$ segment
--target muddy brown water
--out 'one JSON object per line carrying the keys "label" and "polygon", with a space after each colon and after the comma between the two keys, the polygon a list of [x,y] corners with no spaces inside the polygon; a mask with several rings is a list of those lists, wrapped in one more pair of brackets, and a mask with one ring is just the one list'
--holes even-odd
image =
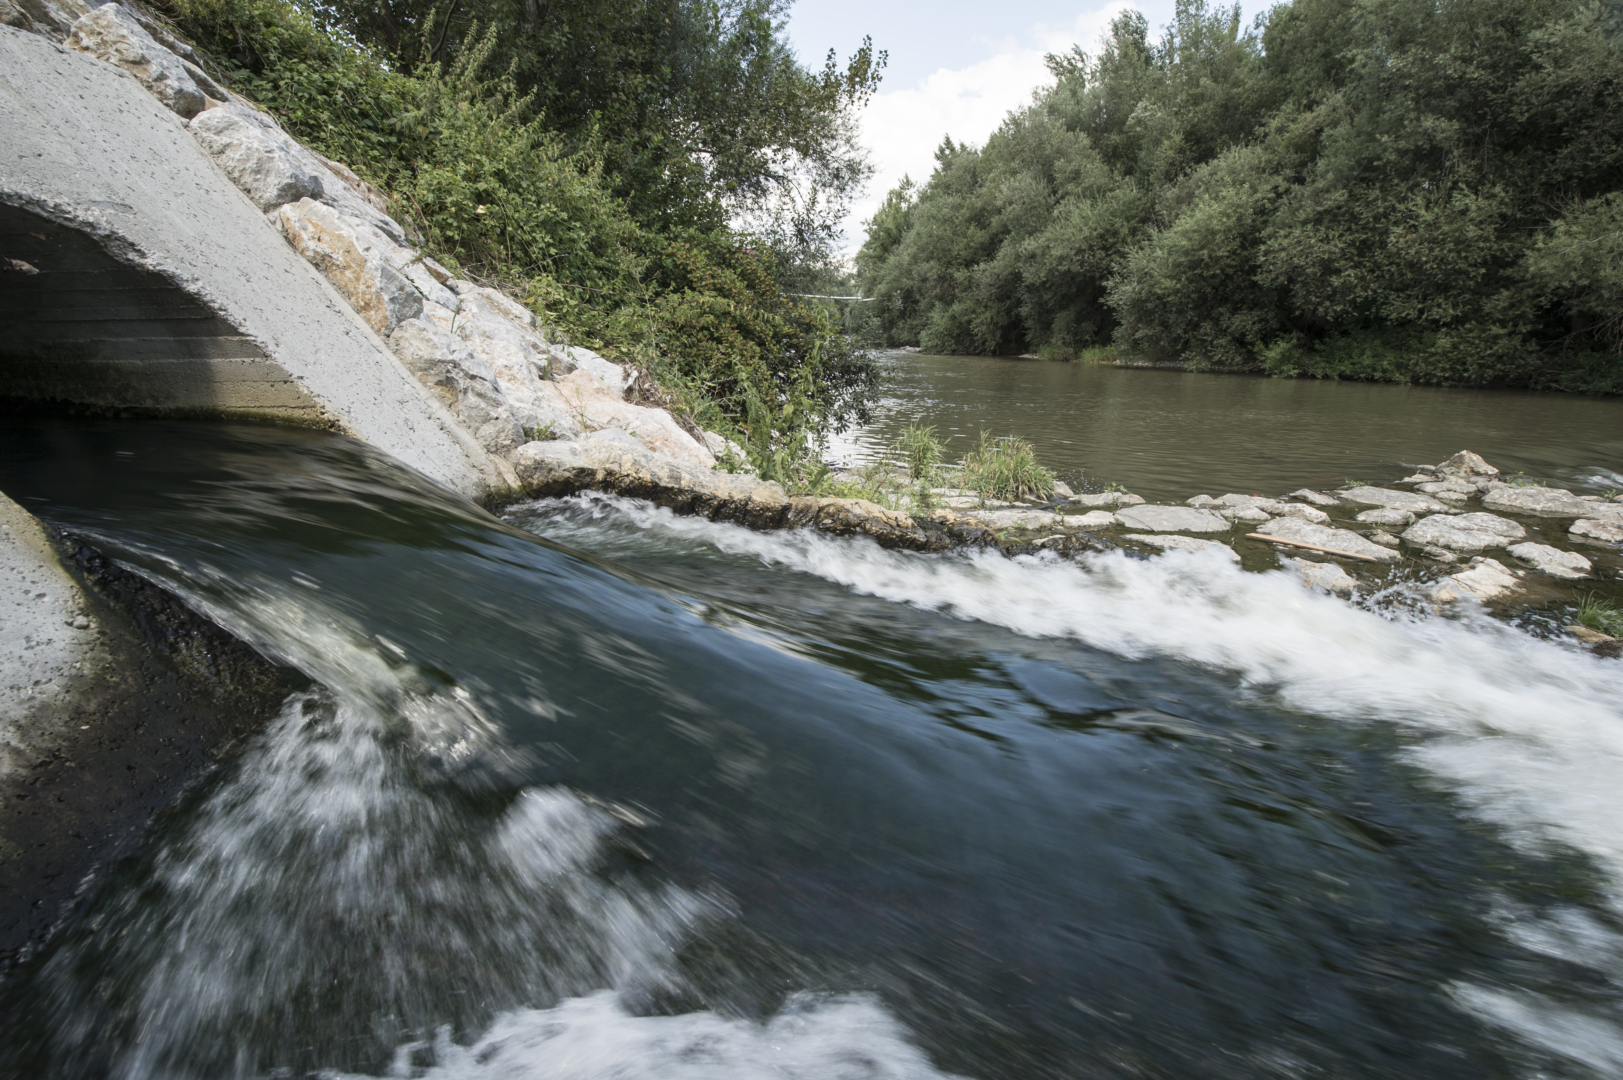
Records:
{"label": "muddy brown water", "polygon": [[1279,379],[1002,358],[891,353],[882,357],[883,397],[872,423],[846,437],[837,448],[865,457],[889,445],[910,422],[935,425],[956,462],[981,430],[1024,436],[1035,444],[1042,462],[1083,491],[1118,483],[1152,501],[1180,501],[1199,493],[1283,494],[1304,486],[1335,487],[1350,479],[1385,484],[1408,474],[1410,465],[1439,462],[1462,448],[1476,451],[1507,473],[1520,473],[1586,494],[1623,487],[1623,400],[1562,394]]}

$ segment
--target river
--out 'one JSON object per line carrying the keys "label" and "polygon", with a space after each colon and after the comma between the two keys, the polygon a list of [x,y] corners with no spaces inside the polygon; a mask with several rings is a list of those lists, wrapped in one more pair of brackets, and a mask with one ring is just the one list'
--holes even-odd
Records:
{"label": "river", "polygon": [[[71,922],[0,989],[0,1075],[215,1080],[222,1077],[651,1078],[1585,1077],[1623,1075],[1623,665],[1484,617],[1438,618],[1425,605],[1336,599],[1202,555],[1008,560],[994,553],[922,556],[806,533],[760,534],[598,496],[515,506],[497,519],[349,439],[312,432],[221,424],[19,421],[0,436],[0,487],[46,520],[76,531],[314,682],[83,900]],[[1532,449],[1519,459],[1457,428],[1400,450],[1394,437],[1329,472],[1472,446],[1504,464],[1554,469]],[[1178,488],[1294,488],[1314,475],[1244,471],[1242,453]],[[1151,495],[1173,485],[1173,464],[1115,471],[1079,450],[1075,460]],[[1175,424],[1160,434],[1190,454],[1197,443]],[[1254,416],[1232,421],[1260,441],[1267,426]],[[1122,372],[1172,387],[1182,376]]]}
{"label": "river", "polygon": [[1227,375],[990,357],[933,356],[895,352],[881,355],[884,392],[873,422],[837,441],[838,452],[858,461],[889,445],[910,422],[934,425],[956,461],[983,427],[995,435],[1018,434],[1034,442],[1041,460],[1080,491],[1116,483],[1152,501],[1181,501],[1197,494],[1284,494],[1300,487],[1338,486],[1350,479],[1381,484],[1409,474],[1413,464],[1436,464],[1462,449],[1475,450],[1508,474],[1520,473],[1584,493],[1623,488],[1623,401],[1569,394],[1444,388]]}

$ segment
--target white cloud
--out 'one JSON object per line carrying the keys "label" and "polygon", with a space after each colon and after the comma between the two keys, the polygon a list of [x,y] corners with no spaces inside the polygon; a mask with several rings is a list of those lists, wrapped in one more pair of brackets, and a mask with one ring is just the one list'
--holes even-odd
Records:
{"label": "white cloud", "polygon": [[854,252],[863,240],[862,222],[872,216],[886,194],[907,175],[921,184],[934,169],[934,152],[944,136],[981,146],[1009,112],[1029,103],[1034,89],[1051,81],[1043,60],[1045,53],[1067,51],[1075,43],[1091,53],[1116,16],[1134,5],[1127,0],[1113,0],[1099,8],[1079,15],[1071,26],[1055,28],[1040,24],[1032,27],[1023,38],[988,44],[994,54],[966,68],[938,70],[912,88],[877,93],[861,117],[862,140],[871,152],[876,171],[866,196],[856,204],[845,228],[849,249]]}

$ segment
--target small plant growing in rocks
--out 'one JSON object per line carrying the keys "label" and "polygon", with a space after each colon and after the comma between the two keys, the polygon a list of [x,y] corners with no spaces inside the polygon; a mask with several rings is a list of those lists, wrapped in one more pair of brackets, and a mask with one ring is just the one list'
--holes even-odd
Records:
{"label": "small plant growing in rocks", "polygon": [[1623,611],[1612,601],[1598,597],[1592,592],[1581,598],[1575,618],[1577,623],[1590,629],[1616,637],[1623,637]]}
{"label": "small plant growing in rocks", "polygon": [[980,434],[978,445],[963,460],[964,486],[975,490],[983,501],[989,499],[1004,501],[1048,497],[1053,491],[1056,478],[1054,473],[1039,464],[1032,444],[1014,435],[994,439],[984,429]]}

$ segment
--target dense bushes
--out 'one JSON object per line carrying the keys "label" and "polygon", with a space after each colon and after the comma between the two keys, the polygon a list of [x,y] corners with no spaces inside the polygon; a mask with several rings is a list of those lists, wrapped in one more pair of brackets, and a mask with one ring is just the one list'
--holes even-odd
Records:
{"label": "dense bushes", "polygon": [[[713,426],[736,429],[766,467],[789,467],[806,458],[825,432],[860,416],[873,392],[873,369],[830,313],[785,296],[782,283],[796,268],[827,262],[817,226],[799,207],[757,209],[762,235],[736,233],[726,222],[748,201],[714,175],[670,191],[672,206],[639,214],[624,189],[636,179],[614,168],[641,160],[657,132],[612,128],[619,113],[576,115],[562,128],[536,102],[561,93],[533,71],[526,87],[514,74],[526,70],[502,26],[463,24],[454,48],[441,48],[444,59],[405,65],[333,23],[339,8],[306,9],[285,0],[162,0],[161,8],[229,74],[233,88],[272,111],[292,133],[390,193],[395,215],[432,253],[468,274],[501,284],[575,339],[651,371],[675,402]],[[875,72],[873,57],[859,55],[856,73],[797,73],[799,86],[829,90],[801,111],[800,128],[838,127]],[[732,146],[733,171],[747,170],[749,153],[758,151],[776,162],[841,156],[841,137],[801,130],[797,146],[777,146],[757,132],[746,147]],[[785,48],[770,24],[757,51],[781,66]],[[629,60],[618,73],[628,94],[645,90]],[[773,185],[770,171],[755,170],[756,195]],[[669,167],[687,153],[663,144]],[[694,49],[726,46],[700,37]],[[859,157],[840,166],[861,171]]]}
{"label": "dense bushes", "polygon": [[1056,84],[1004,123],[981,150],[945,143],[928,184],[898,188],[875,216],[858,262],[884,340],[943,352],[1074,352],[1111,342],[1120,352],[1207,367],[1348,378],[1623,390],[1623,260],[1623,55],[1613,6],[1570,0],[1291,0],[1243,31],[1236,11],[1187,0],[1158,44],[1136,13],[1118,18],[1098,55],[1049,57]]}

